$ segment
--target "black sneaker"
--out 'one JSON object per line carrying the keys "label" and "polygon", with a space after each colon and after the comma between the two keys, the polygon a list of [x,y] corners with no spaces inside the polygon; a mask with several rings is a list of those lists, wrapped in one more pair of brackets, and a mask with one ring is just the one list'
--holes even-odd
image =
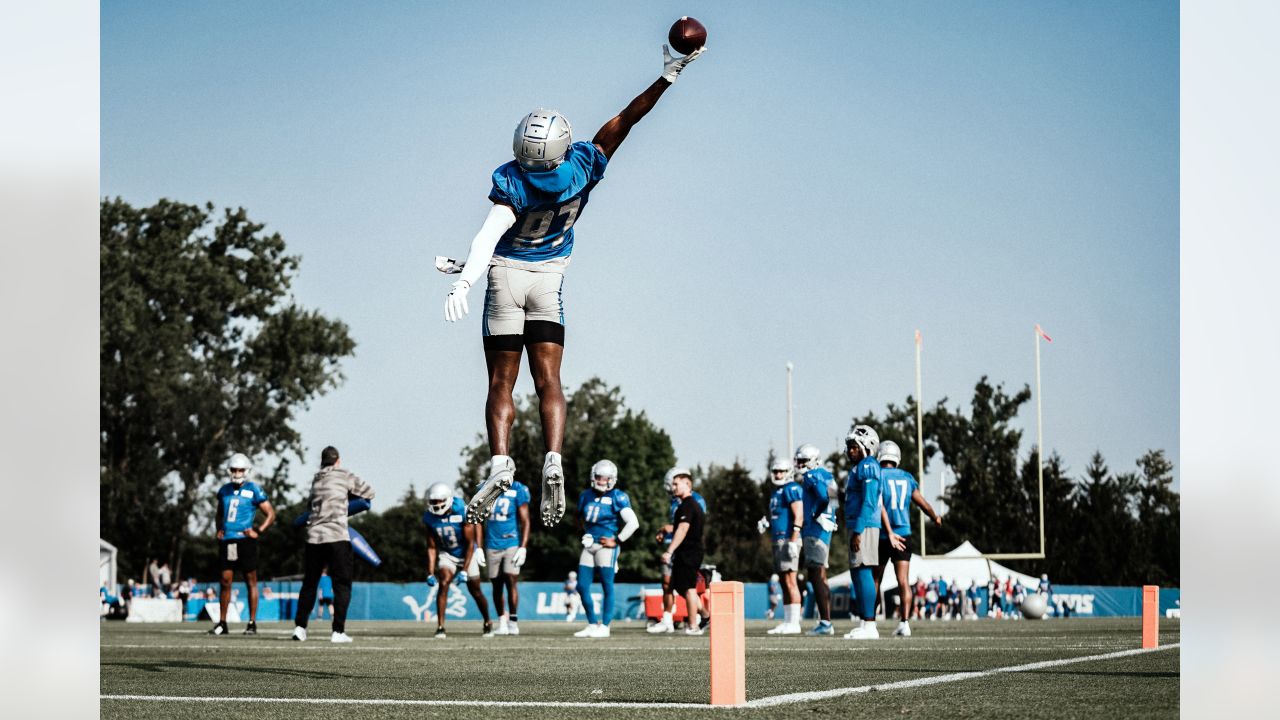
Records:
{"label": "black sneaker", "polygon": [[446,639],[446,633],[444,627],[438,627],[434,634],[434,639]]}
{"label": "black sneaker", "polygon": [[209,635],[217,636],[226,635],[229,631],[225,622],[218,622],[208,632]]}
{"label": "black sneaker", "polygon": [[256,635],[257,633],[256,622],[250,622],[245,629],[243,634],[248,635]]}
{"label": "black sneaker", "polygon": [[489,638],[494,636],[492,624],[491,622],[484,622],[482,632],[482,637]]}
{"label": "black sneaker", "polygon": [[698,629],[700,630],[704,630],[709,627],[711,623],[710,616],[700,618]]}

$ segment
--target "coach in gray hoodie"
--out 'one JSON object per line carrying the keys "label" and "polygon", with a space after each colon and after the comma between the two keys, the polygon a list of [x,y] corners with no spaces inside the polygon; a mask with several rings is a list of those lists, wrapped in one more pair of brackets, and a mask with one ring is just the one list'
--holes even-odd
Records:
{"label": "coach in gray hoodie", "polygon": [[304,580],[299,594],[293,639],[305,642],[307,623],[315,602],[319,581],[326,566],[332,579],[334,600],[331,643],[349,643],[353,640],[345,634],[345,620],[351,595],[353,556],[348,530],[347,507],[351,496],[373,500],[375,493],[370,486],[354,474],[340,467],[340,457],[337,448],[329,446],[321,451],[321,468],[314,477],[308,503],[310,514],[306,527],[306,545],[304,559]]}

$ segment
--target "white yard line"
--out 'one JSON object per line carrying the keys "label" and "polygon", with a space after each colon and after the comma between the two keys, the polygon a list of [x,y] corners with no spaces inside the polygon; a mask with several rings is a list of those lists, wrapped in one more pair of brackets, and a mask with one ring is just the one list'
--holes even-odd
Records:
{"label": "white yard line", "polygon": [[629,709],[749,709],[815,701],[869,692],[912,688],[974,679],[1002,673],[1024,672],[1078,663],[1107,660],[1178,648],[1181,643],[1174,643],[1154,649],[1133,649],[1103,654],[1038,662],[979,671],[947,674],[890,683],[764,697],[739,706],[714,706],[696,703],[590,702],[512,701],[378,699],[316,698],[208,697],[100,694],[100,700],[171,702],[277,703],[323,705],[365,705],[471,707]]}

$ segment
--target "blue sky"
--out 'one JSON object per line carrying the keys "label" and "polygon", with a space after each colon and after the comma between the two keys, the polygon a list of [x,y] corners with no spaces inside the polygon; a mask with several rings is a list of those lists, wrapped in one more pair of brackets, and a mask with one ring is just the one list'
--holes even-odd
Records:
{"label": "blue sky", "polygon": [[[320,446],[338,444],[347,463],[390,499],[409,486],[456,478],[459,449],[482,431],[485,382],[477,313],[455,327],[441,319],[448,279],[431,268],[434,254],[462,255],[486,211],[489,172],[510,157],[510,133],[522,115],[538,105],[560,109],[584,140],[659,75],[666,27],[686,13],[708,25],[708,49],[624,142],[581,219],[565,292],[568,338],[563,378],[570,388],[599,374],[670,433],[682,464],[742,461],[759,470],[769,449],[785,446],[785,362],[796,363],[796,440],[834,449],[853,416],[914,394],[914,329],[924,333],[924,400],[966,404],[979,375],[1015,388],[1034,381],[1033,325],[1039,321],[1055,341],[1043,348],[1045,440],[1078,474],[1096,448],[1123,471],[1147,448],[1165,448],[1177,465],[1179,386],[1179,66],[1176,3],[542,3],[509,7],[498,3],[211,3],[191,6],[109,1],[101,9],[101,193],[144,205],[163,197],[244,207],[302,255],[296,298],[348,323],[359,346],[340,389],[317,401],[299,422],[313,465]],[[1034,404],[1022,416],[1027,448],[1034,441]]]}

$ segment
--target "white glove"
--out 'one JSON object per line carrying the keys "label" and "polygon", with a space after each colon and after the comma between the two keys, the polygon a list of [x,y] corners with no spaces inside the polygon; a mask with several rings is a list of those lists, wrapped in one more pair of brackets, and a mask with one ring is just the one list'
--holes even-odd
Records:
{"label": "white glove", "polygon": [[584,548],[588,548],[592,546],[595,542],[595,541],[592,535],[588,533],[583,535],[581,541]]}
{"label": "white glove", "polygon": [[487,561],[485,552],[481,549],[477,549],[475,553],[479,567],[483,568],[487,566]]}
{"label": "white glove", "polygon": [[767,517],[763,517],[757,522],[757,528],[759,533],[764,534],[768,530],[769,522]]}
{"label": "white glove", "polygon": [[664,60],[664,67],[661,77],[671,83],[674,83],[677,78],[684,69],[701,55],[706,49],[705,45],[682,57],[673,57],[668,47],[665,43],[663,46]]}
{"label": "white glove", "polygon": [[838,527],[837,523],[824,514],[817,517],[817,522],[824,532],[834,532]]}
{"label": "white glove", "polygon": [[458,280],[453,283],[449,294],[446,299],[445,306],[445,317],[450,322],[455,322],[468,314],[469,309],[466,297],[471,285],[464,280]]}
{"label": "white glove", "polygon": [[462,572],[457,573],[457,578],[458,582],[464,584],[468,582],[468,574],[464,571],[460,571]]}
{"label": "white glove", "polygon": [[443,256],[435,256],[435,266],[438,271],[447,274],[457,274],[462,272],[465,266],[465,261],[460,262],[454,259]]}
{"label": "white glove", "polygon": [[525,562],[527,553],[527,549],[524,547],[518,547],[512,557],[513,564],[518,568],[522,566]]}
{"label": "white glove", "polygon": [[791,559],[800,559],[801,543],[798,541],[790,541],[786,543],[788,552],[788,557]]}

